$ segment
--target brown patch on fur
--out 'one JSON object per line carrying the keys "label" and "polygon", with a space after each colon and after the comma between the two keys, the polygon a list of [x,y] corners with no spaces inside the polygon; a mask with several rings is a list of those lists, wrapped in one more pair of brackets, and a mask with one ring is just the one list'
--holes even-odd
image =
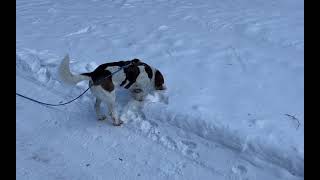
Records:
{"label": "brown patch on fur", "polygon": [[[107,70],[97,69],[92,72],[88,73],[84,73],[80,74],[83,75],[91,77],[92,80],[94,85],[99,85],[103,82],[104,82],[105,79],[109,79],[110,78],[111,80],[111,72]],[[107,77],[109,78],[106,78]]]}
{"label": "brown patch on fur", "polygon": [[112,92],[114,89],[114,85],[111,78],[112,77],[108,78],[102,81],[101,84],[100,84],[103,89],[107,91]]}
{"label": "brown patch on fur", "polygon": [[164,90],[163,83],[164,85],[164,80],[163,76],[159,70],[156,70],[155,75],[155,89],[158,90]]}
{"label": "brown patch on fur", "polygon": [[90,73],[82,73],[82,75],[90,76],[92,79],[93,85],[97,86],[100,85],[101,85],[102,88],[110,92],[114,90],[114,85],[112,81],[112,79],[111,72],[107,70],[97,69],[96,70]]}

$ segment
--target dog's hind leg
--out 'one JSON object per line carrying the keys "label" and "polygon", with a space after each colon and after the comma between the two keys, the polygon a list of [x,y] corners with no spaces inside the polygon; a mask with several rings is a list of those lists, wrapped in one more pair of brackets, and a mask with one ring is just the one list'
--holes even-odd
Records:
{"label": "dog's hind leg", "polygon": [[98,98],[96,98],[96,101],[94,106],[95,108],[95,110],[98,120],[105,120],[106,118],[106,116],[102,114],[101,114],[100,110],[101,100]]}

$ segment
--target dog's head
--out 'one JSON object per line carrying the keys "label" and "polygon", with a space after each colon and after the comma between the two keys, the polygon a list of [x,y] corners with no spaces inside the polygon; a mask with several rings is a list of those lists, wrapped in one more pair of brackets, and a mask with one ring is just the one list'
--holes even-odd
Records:
{"label": "dog's head", "polygon": [[[154,71],[154,89],[157,90],[165,90],[167,89],[165,85],[164,78],[162,74],[158,69],[154,69],[155,73]],[[150,66],[138,59],[134,59],[132,60],[131,61],[132,65],[134,66],[138,66],[142,65],[145,66],[145,69],[148,74],[148,76],[151,80],[152,78],[152,70]]]}

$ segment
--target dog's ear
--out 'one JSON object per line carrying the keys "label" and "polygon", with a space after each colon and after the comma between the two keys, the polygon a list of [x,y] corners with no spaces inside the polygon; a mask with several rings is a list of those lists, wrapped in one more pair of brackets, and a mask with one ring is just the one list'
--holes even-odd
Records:
{"label": "dog's ear", "polygon": [[166,88],[164,85],[164,78],[162,74],[159,70],[156,70],[155,75],[155,79],[154,83],[156,91],[157,90],[165,90]]}

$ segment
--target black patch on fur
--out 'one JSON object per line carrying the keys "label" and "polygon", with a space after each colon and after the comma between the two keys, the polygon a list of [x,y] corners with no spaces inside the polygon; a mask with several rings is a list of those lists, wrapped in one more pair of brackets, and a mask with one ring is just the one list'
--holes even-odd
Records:
{"label": "black patch on fur", "polygon": [[111,72],[105,69],[108,67],[115,66],[117,66],[122,67],[129,64],[132,61],[117,61],[119,62],[114,62],[102,64],[97,67],[93,72],[88,73],[84,73],[80,74],[83,75],[88,76],[92,78],[94,86],[95,85],[100,85],[104,80],[107,76],[111,76],[106,79],[110,79],[112,82]]}
{"label": "black patch on fur", "polygon": [[144,63],[146,73],[147,73],[150,80],[152,79],[153,75],[153,74],[152,70],[150,66]]}
{"label": "black patch on fur", "polygon": [[164,89],[162,85],[164,84],[164,80],[163,76],[159,70],[156,70],[155,75],[155,88],[158,90],[162,90]]}
{"label": "black patch on fur", "polygon": [[126,68],[124,68],[124,72],[126,75],[126,76],[125,80],[119,85],[122,86],[128,81],[130,82],[123,88],[129,89],[127,88],[131,88],[129,87],[136,82],[136,80],[140,73],[140,71],[137,65],[135,64],[133,64],[131,65]]}
{"label": "black patch on fur", "polygon": [[130,92],[135,93],[140,93],[144,91],[141,89],[134,89]]}
{"label": "black patch on fur", "polygon": [[94,71],[102,71],[106,69],[107,67],[116,66],[122,67],[129,64],[131,62],[129,61],[117,61],[119,62],[114,62],[102,64],[97,67]]}
{"label": "black patch on fur", "polygon": [[[142,62],[138,59],[132,59],[134,60],[126,61],[121,61],[102,64],[97,67],[93,72],[88,73],[84,73],[80,74],[83,75],[91,77],[94,85],[101,85],[105,88],[109,90],[113,90],[114,86],[112,82],[111,72],[105,69],[111,66],[117,66],[122,67],[127,65],[131,63],[131,65],[123,69],[124,72],[126,76],[125,80],[119,85],[122,86],[127,83],[128,80],[129,82],[124,88],[128,89],[133,84],[137,81],[136,80],[140,73],[139,66],[143,65],[147,74],[151,81],[153,75],[151,67],[145,63]],[[111,76],[107,78],[106,79],[107,76]],[[111,81],[112,85],[110,83]]]}
{"label": "black patch on fur", "polygon": [[91,73],[81,73],[81,75],[83,75],[91,77]]}

